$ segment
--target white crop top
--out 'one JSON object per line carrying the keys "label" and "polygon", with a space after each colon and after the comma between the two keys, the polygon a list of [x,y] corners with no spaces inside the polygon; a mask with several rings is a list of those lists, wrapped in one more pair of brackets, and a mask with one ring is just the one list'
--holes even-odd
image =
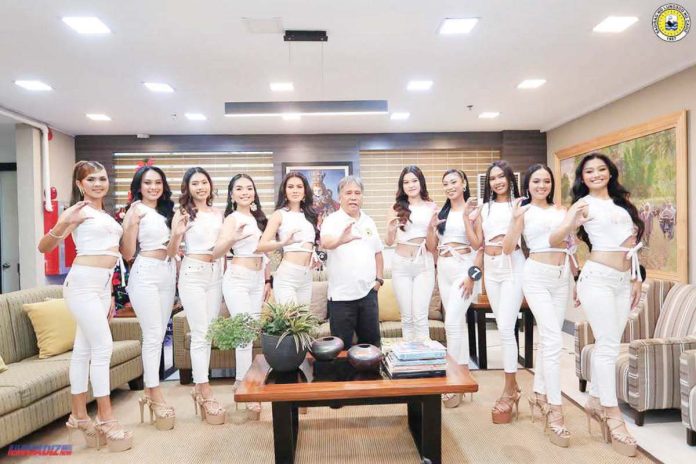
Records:
{"label": "white crop top", "polygon": [[512,205],[508,202],[499,202],[491,201],[484,204],[480,213],[482,224],[483,233],[486,244],[489,244],[489,240],[499,236],[507,234],[512,216]]}
{"label": "white crop top", "polygon": [[283,247],[283,252],[295,251],[308,252],[312,252],[313,248],[311,249],[304,248],[302,245],[308,243],[314,245],[316,238],[316,232],[314,227],[306,218],[303,211],[293,212],[284,208],[279,210],[282,216],[282,220],[278,231],[278,235],[281,241],[285,240],[290,233],[294,230],[299,230],[293,236],[300,241]]}
{"label": "white crop top", "polygon": [[187,230],[184,236],[184,241],[186,250],[186,254],[192,254],[211,255],[222,225],[222,215],[217,211],[198,211],[191,227]]}
{"label": "white crop top", "polygon": [[432,203],[425,203],[414,206],[415,205],[408,205],[411,212],[409,220],[404,227],[404,231],[399,227],[396,233],[396,243],[407,243],[409,240],[417,238],[426,238],[428,233],[428,228],[434,212],[434,208]]}
{"label": "white crop top", "polygon": [[136,207],[139,213],[144,214],[140,220],[138,232],[138,240],[141,251],[166,250],[166,244],[170,238],[170,230],[166,223],[166,218],[159,213],[154,209],[140,202]]}
{"label": "white crop top", "polygon": [[444,233],[438,235],[440,244],[444,245],[448,243],[457,243],[469,245],[469,241],[466,234],[466,227],[463,215],[463,211],[455,211],[451,210],[448,215],[446,220]]}
{"label": "white crop top", "polygon": [[552,232],[560,226],[565,216],[564,211],[560,209],[550,205],[546,208],[540,208],[532,204],[524,215],[524,229],[523,233],[526,244],[529,249],[530,253],[546,251],[564,251],[564,249],[552,248],[549,242],[549,238]]}
{"label": "white crop top", "polygon": [[243,235],[251,234],[251,235],[234,243],[232,250],[235,257],[264,257],[265,255],[261,253],[255,253],[262,233],[258,226],[256,219],[252,216],[236,211],[231,214],[235,221],[237,227],[243,224],[246,224],[242,232]]}
{"label": "white crop top", "polygon": [[72,235],[77,251],[77,256],[100,255],[114,256],[120,258],[120,253],[109,249],[119,247],[119,243],[123,232],[122,228],[114,218],[106,212],[98,210],[89,205],[82,209],[82,214],[87,218],[73,230]]}

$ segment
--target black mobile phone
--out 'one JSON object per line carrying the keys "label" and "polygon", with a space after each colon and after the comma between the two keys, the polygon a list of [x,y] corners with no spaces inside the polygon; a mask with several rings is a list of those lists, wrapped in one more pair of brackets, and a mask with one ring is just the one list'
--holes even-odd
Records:
{"label": "black mobile phone", "polygon": [[525,206],[531,203],[531,198],[529,197],[522,197],[523,199],[521,203],[520,202],[520,206]]}

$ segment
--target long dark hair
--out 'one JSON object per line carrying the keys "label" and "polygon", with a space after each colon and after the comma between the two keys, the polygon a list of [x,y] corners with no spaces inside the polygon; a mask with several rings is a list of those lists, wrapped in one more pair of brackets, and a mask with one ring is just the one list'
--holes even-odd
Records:
{"label": "long dark hair", "polygon": [[156,211],[166,219],[167,226],[170,227],[174,212],[174,203],[171,199],[172,193],[165,174],[159,167],[153,166],[141,166],[136,172],[133,177],[130,187],[130,199],[124,210],[128,211],[134,201],[142,201],[143,196],[141,190],[143,176],[149,171],[154,171],[161,177],[163,185],[163,194],[157,199]]}
{"label": "long dark hair", "polygon": [[523,181],[522,192],[524,196],[528,197],[531,202],[531,196],[529,192],[529,187],[532,175],[539,170],[545,170],[549,174],[551,181],[551,186],[550,193],[546,196],[546,201],[549,205],[553,205],[553,201],[555,189],[555,181],[554,176],[552,172],[549,167],[542,163],[538,163],[530,166],[525,174]]}
{"label": "long dark hair", "polygon": [[71,199],[70,204],[71,206],[84,199],[84,195],[77,185],[77,182],[82,180],[91,174],[105,169],[103,165],[96,161],[78,161],[74,166],[73,171],[72,182]]}
{"label": "long dark hair", "polygon": [[[589,194],[589,189],[585,184],[583,180],[583,170],[586,163],[593,159],[598,159],[604,162],[608,169],[610,174],[610,178],[607,186],[608,194],[616,205],[626,210],[637,229],[637,241],[640,241],[643,235],[645,226],[639,215],[637,208],[630,200],[630,192],[620,184],[618,180],[619,174],[617,166],[603,153],[594,152],[585,156],[578,165],[575,172],[575,180],[572,188],[573,198],[573,203]],[[584,228],[581,226],[578,231],[578,237],[587,244],[591,251],[592,245]]]}
{"label": "long dark hair", "polygon": [[[395,201],[393,208],[396,212],[400,223],[404,224],[411,219],[410,218],[411,211],[409,206],[408,197],[403,188],[403,182],[406,174],[411,173],[417,177],[420,185],[420,196],[423,201],[432,201],[429,196],[425,178],[420,168],[414,165],[410,165],[403,168],[399,177]],[[400,226],[401,230],[405,230],[405,225]]]}
{"label": "long dark hair", "polygon": [[305,194],[303,199],[300,203],[300,208],[306,218],[314,228],[315,232],[315,241],[319,234],[317,227],[318,221],[318,216],[313,205],[313,192],[306,177],[301,172],[295,171],[290,171],[284,176],[279,189],[276,205],[276,209],[286,208],[289,202],[286,195],[286,190],[288,181],[293,178],[299,178],[302,182]]}
{"label": "long dark hair", "polygon": [[254,191],[254,199],[252,203],[256,205],[256,209],[251,209],[251,214],[256,220],[258,228],[262,231],[265,230],[268,220],[262,209],[260,199],[257,192],[255,183],[249,175],[242,173],[233,176],[228,185],[227,203],[224,215],[225,218],[236,210],[236,202],[233,201],[233,192],[235,183],[242,178],[248,179],[252,184]]}
{"label": "long dark hair", "polygon": [[[464,201],[467,201],[470,197],[470,189],[468,179],[464,171],[457,169],[449,169],[442,175],[442,181],[448,174],[457,174],[462,180],[465,184],[463,195]],[[442,220],[442,218],[446,220],[451,210],[451,202],[449,198],[447,198],[442,208],[438,214],[438,219]],[[446,227],[446,221],[437,226],[438,232],[443,235]]]}
{"label": "long dark hair", "polygon": [[207,206],[212,206],[213,198],[213,184],[210,176],[205,169],[198,167],[191,167],[183,175],[181,187],[181,194],[179,198],[180,209],[187,212],[191,221],[195,220],[197,209],[189,189],[189,184],[190,180],[194,174],[199,173],[203,174],[208,180],[210,187],[210,193],[206,201]]}
{"label": "long dark hair", "polygon": [[498,167],[503,171],[504,175],[508,182],[508,202],[511,202],[511,200],[520,196],[516,178],[512,169],[508,162],[504,160],[496,160],[487,168],[485,178],[483,201],[485,203],[496,200],[497,194],[493,192],[490,186],[490,174],[493,168]]}

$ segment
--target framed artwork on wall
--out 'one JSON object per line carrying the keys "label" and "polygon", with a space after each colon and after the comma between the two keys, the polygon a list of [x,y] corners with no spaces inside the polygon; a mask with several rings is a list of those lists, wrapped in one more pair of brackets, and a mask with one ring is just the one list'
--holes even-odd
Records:
{"label": "framed artwork on wall", "polygon": [[300,172],[305,176],[309,183],[313,194],[313,202],[319,218],[319,224],[327,216],[338,209],[340,207],[338,197],[338,183],[344,177],[353,173],[353,163],[349,161],[340,161],[336,162],[286,162],[282,163],[282,168],[283,176],[292,171]]}
{"label": "framed artwork on wall", "polygon": [[[640,216],[645,224],[645,231],[642,239],[643,247],[639,252],[641,262],[646,268],[649,277],[688,283],[688,244],[687,227],[688,221],[687,198],[687,141],[686,110],[660,117],[648,122],[617,131],[559,151],[555,153],[556,202],[568,207],[572,201],[572,186],[575,180],[575,170],[583,156],[592,152],[605,153],[618,167],[621,184],[630,192],[632,203],[638,208]],[[578,255],[582,264],[588,253],[587,247],[581,241]]]}

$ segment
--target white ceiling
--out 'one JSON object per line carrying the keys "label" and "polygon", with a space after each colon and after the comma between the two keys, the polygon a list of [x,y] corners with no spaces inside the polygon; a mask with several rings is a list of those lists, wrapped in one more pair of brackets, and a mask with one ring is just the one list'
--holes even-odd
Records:
{"label": "white ceiling", "polygon": [[[491,131],[507,129],[536,129],[547,130],[696,63],[696,30],[678,43],[665,43],[652,34],[651,21],[654,10],[663,2],[651,0],[519,1],[331,0],[208,0],[192,1],[156,0],[82,1],[74,0],[2,0],[0,7],[0,104],[73,134],[224,134]],[[284,121],[279,118],[224,118],[224,101],[297,100],[388,99],[390,110],[411,112],[408,121],[390,121],[388,116],[303,117],[301,121]],[[251,34],[242,22],[241,18],[280,18],[286,29],[326,29],[329,43],[283,43],[282,34]],[[60,21],[61,16],[99,16],[114,32],[106,36],[80,36]],[[436,31],[443,17],[481,17],[471,35],[439,36]],[[622,34],[595,34],[591,29],[608,15],[634,15],[639,21]],[[55,88],[51,93],[29,92],[12,84],[15,79],[40,79]],[[405,84],[413,78],[433,79],[433,90],[425,93],[408,93]],[[141,85],[144,81],[169,82],[177,91],[172,94],[152,94]],[[269,89],[269,81],[294,81],[294,94],[273,94]],[[547,84],[536,90],[519,91],[515,86],[526,78],[546,78]],[[86,120],[85,113],[106,113],[114,119],[106,124]],[[191,122],[183,116],[187,111],[207,114],[207,122]],[[499,119],[481,121],[477,116],[481,111],[500,111]],[[683,4],[696,16],[696,2],[684,0]]]}

